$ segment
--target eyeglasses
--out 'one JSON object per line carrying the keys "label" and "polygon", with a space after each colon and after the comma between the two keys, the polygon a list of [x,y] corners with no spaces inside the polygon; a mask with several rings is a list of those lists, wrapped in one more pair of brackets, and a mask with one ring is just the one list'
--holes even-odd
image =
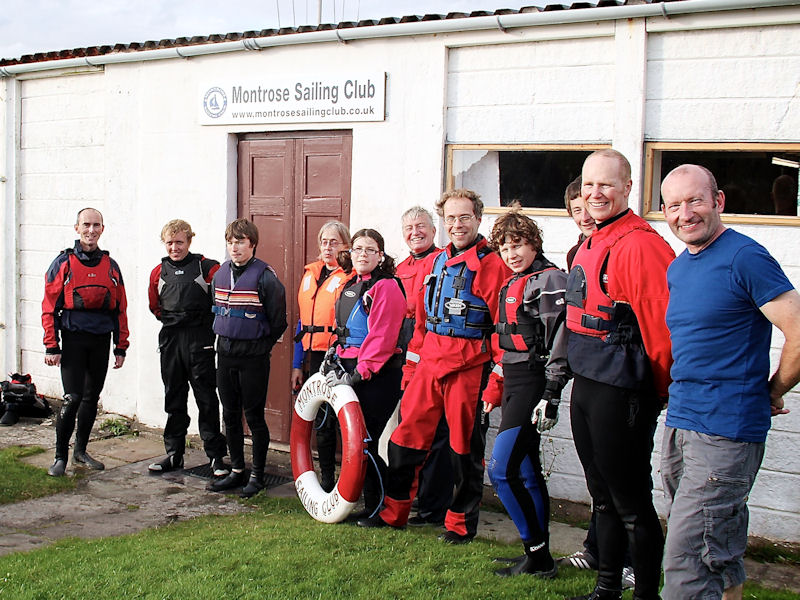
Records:
{"label": "eyeglasses", "polygon": [[351,255],[365,254],[369,256],[373,256],[380,252],[380,250],[376,248],[366,247],[355,247],[350,250]]}
{"label": "eyeglasses", "polygon": [[324,248],[326,247],[335,248],[342,244],[341,243],[340,241],[332,239],[322,239],[320,242],[320,247]]}
{"label": "eyeglasses", "polygon": [[457,219],[460,223],[465,225],[471,222],[476,217],[473,215],[469,215],[465,214],[459,216],[449,215],[444,218],[445,223],[448,225],[453,225]]}

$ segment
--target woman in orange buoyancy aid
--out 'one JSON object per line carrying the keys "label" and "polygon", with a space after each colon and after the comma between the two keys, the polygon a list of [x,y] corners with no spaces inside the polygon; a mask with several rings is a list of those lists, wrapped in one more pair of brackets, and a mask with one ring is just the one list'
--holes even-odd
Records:
{"label": "woman in orange buoyancy aid", "polygon": [[[305,266],[298,293],[300,316],[297,330],[291,381],[293,390],[299,390],[303,381],[303,366],[307,367],[308,374],[312,375],[318,371],[327,350],[335,340],[335,304],[343,287],[353,276],[353,272],[346,272],[340,267],[338,259],[339,253],[349,248],[350,235],[346,226],[338,221],[328,221],[321,228],[318,235],[320,254],[318,260]],[[322,487],[328,493],[335,484],[335,457],[338,426],[336,416],[327,406],[323,406],[318,413],[315,424]]]}

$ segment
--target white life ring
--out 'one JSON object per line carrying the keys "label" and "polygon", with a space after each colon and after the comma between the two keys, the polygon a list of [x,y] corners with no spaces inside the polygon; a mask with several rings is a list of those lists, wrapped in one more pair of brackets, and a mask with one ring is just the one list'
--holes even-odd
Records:
{"label": "white life ring", "polygon": [[[344,520],[352,511],[361,494],[367,466],[367,432],[358,398],[350,386],[340,385],[330,388],[322,374],[316,373],[305,382],[295,402],[290,435],[291,461],[296,490],[305,509],[316,520],[327,523],[335,523]],[[315,416],[322,403],[328,403],[333,407],[340,424],[342,440],[342,461],[339,479],[330,493],[323,490],[315,473],[311,450],[311,438]]]}

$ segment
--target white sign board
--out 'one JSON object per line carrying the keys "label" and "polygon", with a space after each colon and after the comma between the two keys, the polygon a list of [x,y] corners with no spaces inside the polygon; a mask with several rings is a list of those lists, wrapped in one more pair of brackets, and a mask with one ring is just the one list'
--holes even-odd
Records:
{"label": "white sign board", "polygon": [[276,76],[229,78],[223,80],[206,82],[200,87],[198,100],[200,125],[279,123],[316,123],[354,121],[384,121],[386,74],[382,72],[339,74]]}

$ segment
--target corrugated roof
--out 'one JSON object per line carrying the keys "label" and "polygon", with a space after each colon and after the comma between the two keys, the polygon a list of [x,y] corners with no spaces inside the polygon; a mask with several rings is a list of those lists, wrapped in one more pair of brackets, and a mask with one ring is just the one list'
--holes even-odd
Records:
{"label": "corrugated roof", "polygon": [[411,15],[400,17],[388,17],[377,20],[344,21],[337,24],[306,25],[273,29],[252,30],[202,36],[182,37],[152,41],[124,43],[35,53],[12,59],[0,59],[0,67],[113,54],[230,42],[251,38],[260,38],[311,32],[416,22],[457,19],[537,12],[544,12],[613,6],[649,4],[649,0],[600,0],[596,3],[584,2],[575,2],[569,5],[559,4],[549,4],[543,7],[531,6],[518,9],[498,9],[494,11],[453,12],[446,14]]}

